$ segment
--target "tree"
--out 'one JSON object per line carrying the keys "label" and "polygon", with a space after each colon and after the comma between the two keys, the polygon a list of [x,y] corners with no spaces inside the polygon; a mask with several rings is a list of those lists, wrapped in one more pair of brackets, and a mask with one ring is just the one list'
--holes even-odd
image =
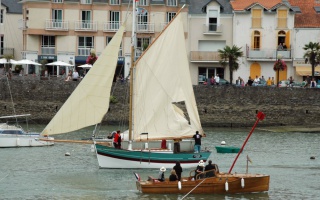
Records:
{"label": "tree", "polygon": [[227,46],[222,50],[220,48],[218,51],[222,60],[219,62],[223,65],[221,66],[226,66],[228,62],[228,64],[230,73],[230,82],[232,85],[233,79],[233,71],[234,71],[238,70],[239,66],[238,59],[243,56],[243,52],[241,51],[241,47],[237,47],[236,45],[231,46],[233,47]]}
{"label": "tree", "polygon": [[279,72],[280,70],[283,71],[287,69],[287,65],[286,64],[282,59],[283,56],[279,54],[277,57],[277,61],[274,63],[274,67],[273,68],[275,72],[276,70],[277,74],[277,87],[279,87]]}
{"label": "tree", "polygon": [[320,59],[320,47],[319,43],[308,42],[310,43],[308,44],[304,44],[306,45],[302,48],[306,51],[304,55],[304,58],[308,59],[310,63],[312,66],[312,78],[314,78],[314,75],[315,67],[319,61]]}

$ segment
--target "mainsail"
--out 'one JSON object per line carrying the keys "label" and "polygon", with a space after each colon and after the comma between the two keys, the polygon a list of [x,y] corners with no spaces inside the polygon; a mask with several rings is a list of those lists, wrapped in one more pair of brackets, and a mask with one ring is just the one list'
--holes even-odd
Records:
{"label": "mainsail", "polygon": [[73,131],[100,123],[109,108],[109,103],[112,84],[118,59],[118,54],[123,34],[125,27],[122,25],[99,57],[85,77],[80,83],[54,117],[42,132],[42,135],[46,134],[49,135],[64,133]]}
{"label": "mainsail", "polygon": [[[175,18],[161,34],[149,47],[140,58],[135,65],[133,83],[133,140],[147,139],[140,133],[148,133],[148,139],[161,139],[184,138],[190,138],[197,131],[203,133],[199,117],[193,90],[190,74],[182,18],[180,12]],[[182,110],[174,104],[180,102],[185,105],[188,113],[188,121]]]}

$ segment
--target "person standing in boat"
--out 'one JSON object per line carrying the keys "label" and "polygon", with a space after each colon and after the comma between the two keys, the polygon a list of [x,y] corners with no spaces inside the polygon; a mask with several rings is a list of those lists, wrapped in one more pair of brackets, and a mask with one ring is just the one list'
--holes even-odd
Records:
{"label": "person standing in boat", "polygon": [[174,165],[173,170],[175,170],[177,176],[179,181],[181,180],[181,175],[183,171],[179,161],[177,161],[175,167]]}
{"label": "person standing in boat", "polygon": [[[117,130],[117,134],[115,134],[113,140],[113,144],[114,148],[118,148],[118,139],[119,135]],[[120,130],[119,132],[120,133]]]}
{"label": "person standing in boat", "polygon": [[193,135],[193,137],[195,141],[194,149],[194,153],[200,153],[201,149],[201,142],[202,134],[201,136],[197,130],[195,135]]}
{"label": "person standing in boat", "polygon": [[166,171],[166,168],[165,167],[161,167],[159,172],[158,181],[162,182],[166,181],[165,180],[164,172]]}
{"label": "person standing in boat", "polygon": [[120,149],[121,149],[121,142],[122,140],[120,130],[118,130],[117,133],[118,137],[117,144],[117,148]]}

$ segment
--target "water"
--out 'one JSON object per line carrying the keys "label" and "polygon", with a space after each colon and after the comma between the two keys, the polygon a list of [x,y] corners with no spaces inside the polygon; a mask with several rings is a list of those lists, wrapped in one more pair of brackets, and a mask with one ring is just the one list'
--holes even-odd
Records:
{"label": "water", "polygon": [[[185,195],[165,195],[141,194],[136,190],[134,172],[139,173],[142,179],[146,179],[148,175],[157,176],[158,170],[99,169],[95,155],[90,150],[90,145],[86,144],[57,143],[53,146],[49,147],[15,148],[0,149],[0,199],[28,199],[32,200],[53,199],[130,199],[156,200],[169,199],[180,199]],[[318,199],[320,195],[320,158],[319,133],[275,133],[256,130],[252,135],[244,151],[240,156],[232,172],[246,172],[246,156],[248,155],[252,161],[249,165],[249,173],[262,173],[270,175],[270,189],[268,193],[228,195],[188,195],[185,199],[289,199]],[[231,166],[236,154],[217,154],[214,147],[224,140],[229,146],[241,146],[251,129],[236,130],[228,129],[206,129],[207,137],[203,139],[203,147],[209,147],[213,152],[210,159],[215,163],[219,165],[220,171],[228,172]],[[91,128],[77,133],[73,133],[54,136],[58,139],[79,139],[91,136]],[[183,175],[187,175],[190,170],[184,169]],[[70,152],[72,156],[65,156],[65,152]],[[311,160],[309,156],[315,156],[316,160]],[[39,132],[44,127],[39,127]],[[109,131],[116,128],[111,127]]]}

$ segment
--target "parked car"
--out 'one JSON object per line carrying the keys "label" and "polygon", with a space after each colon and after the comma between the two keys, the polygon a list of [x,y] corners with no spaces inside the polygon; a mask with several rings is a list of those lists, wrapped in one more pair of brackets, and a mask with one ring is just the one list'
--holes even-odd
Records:
{"label": "parked car", "polygon": [[230,83],[228,81],[222,78],[220,78],[219,83],[219,85],[227,85]]}

